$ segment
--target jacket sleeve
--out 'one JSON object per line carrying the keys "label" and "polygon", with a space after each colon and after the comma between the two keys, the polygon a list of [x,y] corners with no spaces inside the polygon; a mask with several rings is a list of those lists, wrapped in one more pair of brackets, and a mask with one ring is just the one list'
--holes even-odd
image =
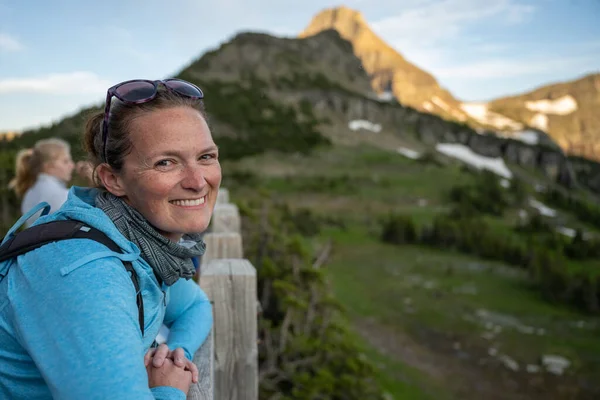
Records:
{"label": "jacket sleeve", "polygon": [[66,400],[90,399],[113,400],[148,399],[174,399],[185,400],[185,393],[178,389],[164,386],[150,389],[143,359],[145,351],[138,323],[138,316],[133,284],[121,261],[113,257],[97,259],[73,270],[41,267],[49,263],[36,250],[26,254],[27,262],[22,268],[13,268],[11,295],[18,338],[33,359],[55,399]]}
{"label": "jacket sleeve", "polygon": [[179,347],[183,348],[187,358],[192,360],[195,353],[205,340],[209,333],[213,322],[212,307],[208,298],[204,292],[194,280],[180,279],[170,287],[169,302],[167,306],[164,323],[170,330],[167,342],[168,347],[172,350]]}

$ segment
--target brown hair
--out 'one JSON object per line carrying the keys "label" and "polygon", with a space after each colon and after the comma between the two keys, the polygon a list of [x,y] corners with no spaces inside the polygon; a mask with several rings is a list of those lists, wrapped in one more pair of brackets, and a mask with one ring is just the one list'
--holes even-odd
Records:
{"label": "brown hair", "polygon": [[97,175],[96,170],[99,165],[105,162],[112,167],[114,171],[118,172],[123,168],[124,158],[131,151],[130,128],[133,120],[143,114],[158,110],[184,106],[190,107],[200,112],[203,117],[208,121],[202,100],[180,96],[160,87],[154,99],[146,103],[134,105],[126,104],[113,97],[111,104],[110,115],[108,123],[108,136],[106,146],[106,160],[103,159],[105,151],[102,136],[102,127],[104,115],[104,111],[100,111],[91,116],[87,121],[84,134],[84,147],[88,154],[88,158],[93,167],[93,182],[98,187],[104,187]]}
{"label": "brown hair", "polygon": [[38,141],[33,148],[24,149],[17,154],[15,166],[15,177],[9,184],[9,188],[13,189],[16,194],[20,199],[35,183],[40,172],[42,172],[45,164],[54,160],[64,151],[70,152],[70,146],[66,141],[56,138],[51,138]]}

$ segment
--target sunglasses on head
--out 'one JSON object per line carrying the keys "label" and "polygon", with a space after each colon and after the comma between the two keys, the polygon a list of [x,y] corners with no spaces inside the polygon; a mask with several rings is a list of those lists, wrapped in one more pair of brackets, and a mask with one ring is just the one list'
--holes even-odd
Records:
{"label": "sunglasses on head", "polygon": [[179,79],[172,78],[163,80],[145,80],[139,79],[122,82],[109,88],[107,92],[102,129],[103,151],[104,161],[107,162],[106,146],[108,137],[108,125],[111,100],[113,96],[118,98],[121,102],[132,105],[145,103],[154,99],[158,92],[158,86],[161,84],[170,91],[178,95],[195,99],[203,99],[204,95],[201,89],[189,82]]}

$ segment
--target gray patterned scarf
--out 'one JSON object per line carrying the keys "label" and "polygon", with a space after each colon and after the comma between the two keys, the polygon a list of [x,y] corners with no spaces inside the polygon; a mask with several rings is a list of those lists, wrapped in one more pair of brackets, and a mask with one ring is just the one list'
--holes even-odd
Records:
{"label": "gray patterned scarf", "polygon": [[158,233],[139,212],[130,206],[120,198],[106,191],[100,191],[95,201],[97,207],[107,214],[122,234],[139,248],[142,256],[153,269],[156,276],[170,287],[180,278],[191,279],[195,274],[195,269],[191,258],[203,255],[205,251],[205,244],[202,240],[202,234],[191,234],[183,236],[185,241],[197,242],[190,247],[176,243]]}

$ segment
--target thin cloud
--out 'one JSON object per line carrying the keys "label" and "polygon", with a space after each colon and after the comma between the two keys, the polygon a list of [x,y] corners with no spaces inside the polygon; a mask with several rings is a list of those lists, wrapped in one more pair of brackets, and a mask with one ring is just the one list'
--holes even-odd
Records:
{"label": "thin cloud", "polygon": [[17,39],[7,34],[1,33],[0,34],[0,51],[13,52],[22,50],[24,47]]}
{"label": "thin cloud", "polygon": [[542,74],[564,70],[566,71],[583,68],[591,61],[589,57],[575,57],[557,60],[553,60],[550,64],[547,59],[531,60],[532,59],[515,60],[495,59],[487,60],[461,65],[446,67],[434,68],[433,73],[440,78],[462,78],[471,79],[512,78],[521,76]]}
{"label": "thin cloud", "polygon": [[[389,13],[387,17],[374,21],[371,25],[375,32],[410,61],[435,76],[443,87],[447,88],[458,97],[471,98],[491,97],[493,92],[519,91],[518,87],[525,82],[538,79],[550,79],[557,76],[567,76],[574,71],[588,70],[598,65],[597,50],[599,41],[594,39],[581,43],[561,43],[561,58],[556,58],[556,46],[550,51],[543,48],[532,46],[525,51],[521,43],[490,41],[489,36],[476,33],[488,27],[499,29],[516,29],[524,28],[543,5],[529,0],[490,0],[485,2],[478,0],[424,0],[419,3],[409,0],[409,5],[403,2],[401,8]],[[473,82],[486,82],[484,86]]]}
{"label": "thin cloud", "polygon": [[[517,4],[517,0],[490,0],[486,1],[476,0],[431,0],[420,3],[413,3],[409,6],[389,17],[382,19],[371,24],[374,31],[411,61],[430,72],[438,66],[448,65],[449,61],[454,59],[453,50],[458,42],[463,42],[476,40],[467,34],[468,30],[489,22],[510,25],[527,21],[535,10],[534,6],[523,4]],[[485,43],[479,43],[471,49],[471,54],[481,54],[499,50],[499,44]]]}
{"label": "thin cloud", "polygon": [[511,24],[516,24],[525,22],[529,21],[536,9],[533,5],[512,4],[505,10],[505,22]]}
{"label": "thin cloud", "polygon": [[523,22],[531,15],[535,8],[530,5],[517,4],[515,0],[490,0],[486,1],[476,0],[448,0],[431,2],[409,8],[395,15],[375,22],[371,25],[375,31],[393,43],[399,45],[406,44],[431,46],[446,42],[454,38],[464,31],[470,23],[481,23],[485,20],[492,18],[509,24]]}
{"label": "thin cloud", "polygon": [[13,93],[39,93],[63,95],[80,94],[104,94],[110,85],[109,81],[102,79],[92,72],[83,72],[77,72],[58,74],[51,74],[41,77],[19,78],[12,78],[0,80],[0,94]]}
{"label": "thin cloud", "polygon": [[112,51],[117,51],[140,62],[151,62],[154,56],[152,53],[141,51],[141,43],[137,41],[132,32],[124,28],[115,26],[110,26],[106,27],[102,27],[102,34],[108,36],[107,42],[110,42]]}
{"label": "thin cloud", "polygon": [[569,45],[573,48],[585,51],[596,51],[600,50],[600,39],[598,40],[586,41],[578,43],[569,43]]}

